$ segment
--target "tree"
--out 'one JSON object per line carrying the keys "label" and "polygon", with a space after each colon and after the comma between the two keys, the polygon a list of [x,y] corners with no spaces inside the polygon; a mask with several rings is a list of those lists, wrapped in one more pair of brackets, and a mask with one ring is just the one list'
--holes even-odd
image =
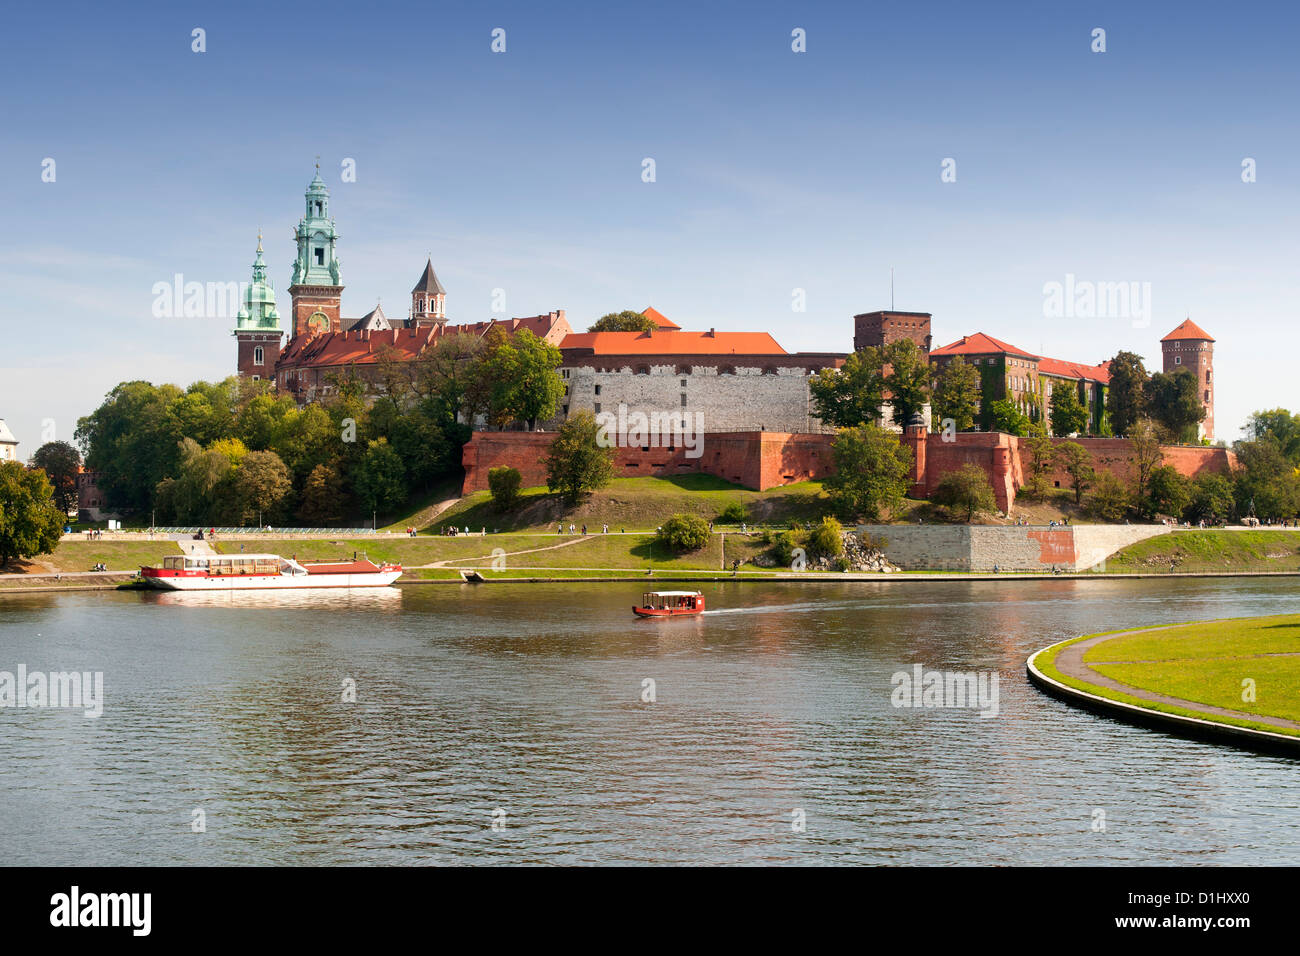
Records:
{"label": "tree", "polygon": [[1151,473],[1163,460],[1163,456],[1158,429],[1150,419],[1143,418],[1131,425],[1128,431],[1128,437],[1133,450],[1136,473],[1135,496],[1139,504],[1146,498]]}
{"label": "tree", "polygon": [[1150,476],[1147,497],[1143,510],[1151,514],[1162,514],[1179,518],[1192,500],[1192,482],[1168,464],[1154,468]]}
{"label": "tree", "polygon": [[943,420],[952,419],[956,431],[965,431],[973,428],[982,392],[979,369],[965,362],[961,356],[954,356],[938,372],[932,398],[932,415],[941,428]]}
{"label": "tree", "polygon": [[657,540],[674,551],[681,553],[698,550],[707,544],[710,536],[708,524],[702,517],[690,514],[674,514],[661,525],[657,531]]}
{"label": "tree", "polygon": [[489,469],[488,476],[488,483],[492,498],[497,508],[503,511],[509,509],[519,498],[522,476],[518,470],[509,466],[503,465]]}
{"label": "tree", "polygon": [[339,473],[332,465],[320,464],[313,469],[304,484],[299,514],[300,519],[313,526],[327,526],[335,524],[341,520],[343,514],[344,496],[343,484]]}
{"label": "tree", "polygon": [[1077,385],[1073,382],[1056,380],[1053,384],[1051,397],[1050,420],[1053,434],[1058,437],[1062,437],[1085,432],[1089,415],[1087,407],[1080,401]]}
{"label": "tree", "polygon": [[33,455],[31,461],[33,466],[45,472],[54,490],[55,502],[65,516],[77,507],[77,479],[82,461],[80,453],[70,444],[61,440],[43,444]]}
{"label": "tree", "polygon": [[809,388],[814,411],[824,424],[839,428],[851,428],[866,423],[877,423],[881,417],[881,408],[884,390],[883,369],[884,362],[880,350],[874,347],[867,347],[851,354],[840,369],[823,369],[809,380]]}
{"label": "tree", "polygon": [[1205,521],[1212,524],[1227,520],[1233,516],[1235,508],[1232,482],[1230,477],[1207,472],[1198,476],[1192,481],[1190,501],[1184,510],[1184,517],[1189,521]]}
{"label": "tree", "polygon": [[658,327],[654,320],[644,314],[631,310],[624,310],[619,312],[604,315],[588,328],[587,332],[655,332]]}
{"label": "tree", "polygon": [[1039,500],[1046,495],[1048,488],[1049,474],[1056,462],[1056,454],[1055,447],[1043,423],[1039,422],[1031,425],[1028,435],[1021,444],[1029,452],[1029,466],[1020,495],[1030,500]]}
{"label": "tree", "polygon": [[1083,493],[1096,477],[1091,454],[1081,445],[1076,442],[1066,442],[1061,444],[1057,450],[1057,458],[1062,468],[1070,477],[1076,505],[1081,504]]}
{"label": "tree", "polygon": [[743,502],[733,501],[727,505],[717,517],[717,521],[724,524],[739,525],[749,521],[749,514],[748,509]]}
{"label": "tree", "polygon": [[874,521],[901,505],[910,480],[910,472],[913,462],[911,450],[902,444],[896,436],[871,422],[854,428],[840,429],[832,448],[835,470],[823,483],[833,506],[846,518]]}
{"label": "tree", "polygon": [[85,455],[86,468],[99,473],[97,484],[103,491],[109,508],[121,511],[144,511],[149,508],[159,482],[175,473],[178,463],[179,443],[184,434],[170,407],[183,393],[174,385],[156,387],[147,382],[133,381],[118,385],[94,412],[79,420],[75,438]]}
{"label": "tree", "polygon": [[614,476],[615,449],[601,446],[598,438],[599,428],[593,415],[584,410],[571,417],[561,426],[544,459],[547,470],[548,491],[560,493],[568,504],[576,503],[583,493],[605,486]]}
{"label": "tree", "polygon": [[1206,410],[1200,398],[1198,381],[1195,373],[1187,368],[1179,368],[1171,373],[1159,372],[1152,375],[1145,385],[1144,394],[1149,413],[1165,430],[1170,439],[1176,442],[1190,443],[1196,440],[1196,425],[1206,417]]}
{"label": "tree", "polygon": [[1122,481],[1110,471],[1099,471],[1095,475],[1091,493],[1088,498],[1087,509],[1093,516],[1106,521],[1117,521],[1124,517],[1131,506],[1132,494]]}
{"label": "tree", "polygon": [[1028,434],[1031,423],[1029,417],[1019,410],[1014,403],[1008,400],[995,400],[989,403],[989,411],[990,431],[998,431],[1019,436],[1024,436]]}
{"label": "tree", "polygon": [[202,449],[194,439],[186,437],[178,443],[177,456],[180,460],[175,476],[162,479],[156,489],[156,509],[162,520],[185,524],[225,524],[234,504],[233,479],[237,464],[249,453],[237,439],[215,442],[207,449]]}
{"label": "tree", "polygon": [[993,489],[983,469],[973,463],[967,463],[957,470],[946,473],[936,487],[931,497],[934,503],[944,507],[955,514],[965,513],[965,520],[969,523],[978,511],[992,512],[996,510],[996,502]]}
{"label": "tree", "polygon": [[885,347],[883,355],[887,367],[884,382],[888,395],[888,401],[894,412],[894,421],[898,425],[906,428],[913,416],[921,412],[930,399],[930,370],[924,354],[910,338],[896,340]]}
{"label": "tree", "polygon": [[388,513],[397,508],[406,499],[405,477],[404,468],[400,458],[384,437],[367,442],[366,450],[356,468],[353,481],[353,487],[358,500],[366,511]]}
{"label": "tree", "polygon": [[1270,438],[1275,441],[1281,453],[1294,464],[1300,465],[1300,413],[1294,414],[1285,409],[1278,408],[1273,410],[1258,411],[1251,415],[1247,422],[1246,431],[1251,440],[1258,441]]}
{"label": "tree", "polygon": [[516,332],[512,345],[515,353],[512,372],[513,385],[510,402],[515,418],[526,423],[530,432],[534,429],[538,420],[550,419],[555,414],[557,403],[564,394],[565,386],[557,371],[562,361],[560,349],[539,338],[526,328]]}
{"label": "tree", "polygon": [[1127,436],[1129,430],[1138,420],[1146,415],[1145,388],[1148,377],[1141,356],[1127,351],[1120,351],[1109,362],[1109,380],[1106,405],[1111,428],[1115,436]]}
{"label": "tree", "polygon": [[233,497],[237,526],[248,526],[251,522],[282,518],[294,490],[288,469],[280,457],[271,451],[255,451],[246,454],[235,471],[233,486]]}
{"label": "tree", "polygon": [[43,471],[26,469],[19,461],[0,462],[0,567],[7,567],[14,558],[28,558],[53,551],[58,546],[67,512],[61,513],[55,500],[54,489]]}
{"label": "tree", "polygon": [[1253,514],[1258,517],[1277,519],[1294,517],[1300,510],[1300,480],[1297,476],[1295,467],[1284,456],[1277,442],[1271,439],[1253,442],[1237,442],[1235,449],[1240,468],[1235,478],[1238,513],[1244,515]]}

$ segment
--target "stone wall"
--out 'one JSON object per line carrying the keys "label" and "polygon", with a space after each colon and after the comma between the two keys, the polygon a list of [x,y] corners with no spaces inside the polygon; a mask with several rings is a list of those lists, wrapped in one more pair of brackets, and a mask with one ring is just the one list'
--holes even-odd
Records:
{"label": "stone wall", "polygon": [[890,561],[902,568],[913,570],[991,571],[995,566],[1005,571],[1042,571],[1057,567],[1063,570],[1085,570],[1096,565],[1117,550],[1150,537],[1169,532],[1165,525],[1073,525],[1059,528],[1032,526],[901,525],[861,525],[858,529],[885,543],[882,549]]}

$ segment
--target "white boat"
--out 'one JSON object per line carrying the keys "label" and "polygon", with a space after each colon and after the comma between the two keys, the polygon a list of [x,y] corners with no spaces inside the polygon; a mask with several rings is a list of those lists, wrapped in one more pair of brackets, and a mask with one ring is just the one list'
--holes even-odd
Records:
{"label": "white boat", "polygon": [[141,574],[146,584],[155,588],[178,591],[206,591],[243,589],[383,587],[391,584],[404,572],[400,564],[376,564],[364,558],[334,562],[303,563],[272,554],[240,554],[236,555],[187,555],[164,558],[162,566],[142,567]]}

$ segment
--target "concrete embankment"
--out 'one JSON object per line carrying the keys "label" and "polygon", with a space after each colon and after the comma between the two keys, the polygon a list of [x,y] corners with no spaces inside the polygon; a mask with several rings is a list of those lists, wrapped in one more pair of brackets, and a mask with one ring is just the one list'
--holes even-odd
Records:
{"label": "concrete embankment", "polygon": [[996,567],[1004,571],[1050,571],[1054,568],[1078,572],[1094,567],[1115,552],[1135,543],[1171,531],[1166,525],[1069,525],[1053,527],[1029,526],[936,525],[859,525],[858,530],[883,543],[881,548],[890,561],[906,570],[991,571]]}

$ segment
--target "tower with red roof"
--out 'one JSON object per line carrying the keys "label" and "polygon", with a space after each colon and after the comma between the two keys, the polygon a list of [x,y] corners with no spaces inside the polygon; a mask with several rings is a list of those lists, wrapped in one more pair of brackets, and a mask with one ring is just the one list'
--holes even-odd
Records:
{"label": "tower with red roof", "polygon": [[1183,369],[1189,370],[1196,376],[1199,392],[1206,416],[1198,427],[1198,436],[1213,441],[1214,437],[1213,372],[1213,338],[1188,318],[1161,340],[1164,373],[1170,373]]}

